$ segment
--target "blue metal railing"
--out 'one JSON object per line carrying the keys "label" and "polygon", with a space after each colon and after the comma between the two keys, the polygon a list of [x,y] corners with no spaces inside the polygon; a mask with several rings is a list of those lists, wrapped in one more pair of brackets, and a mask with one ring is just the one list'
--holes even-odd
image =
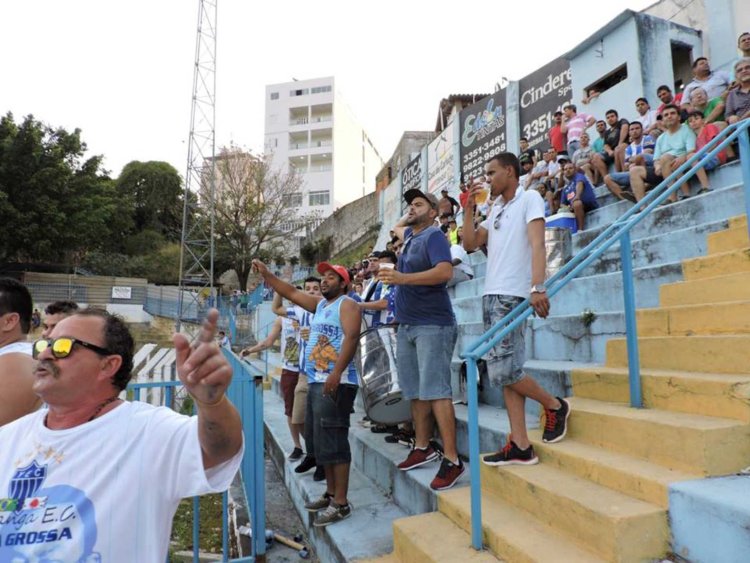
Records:
{"label": "blue metal railing", "polygon": [[[265,489],[263,415],[263,374],[239,358],[229,350],[223,349],[223,353],[232,366],[233,378],[227,393],[229,399],[237,409],[241,417],[245,442],[245,451],[240,467],[246,498],[248,499],[252,533],[251,545],[252,549],[251,556],[229,560],[228,492],[222,494],[222,561],[238,563],[250,562],[264,558],[266,549],[265,532]],[[140,400],[142,389],[163,389],[163,405],[172,408],[177,389],[183,387],[181,381],[164,381],[165,382],[131,383],[127,388],[135,401]],[[193,561],[197,563],[199,559],[200,510],[199,497],[193,497]]]}
{"label": "blue metal railing", "polygon": [[[745,120],[729,126],[686,161],[645,197],[608,227],[559,271],[547,281],[547,291],[550,299],[609,248],[619,241],[622,269],[630,396],[631,406],[642,407],[640,374],[630,231],[694,175],[696,171],[709,159],[717,155],[736,139],[739,143],[741,168],[745,194],[745,211],[750,220],[750,137],[748,131],[750,120]],[[471,493],[471,526],[472,546],[478,550],[482,549],[481,491],[478,413],[478,376],[477,361],[514,329],[518,328],[534,312],[527,298],[508,315],[468,346],[461,355],[467,362],[468,416]],[[747,228],[750,234],[750,221]]]}

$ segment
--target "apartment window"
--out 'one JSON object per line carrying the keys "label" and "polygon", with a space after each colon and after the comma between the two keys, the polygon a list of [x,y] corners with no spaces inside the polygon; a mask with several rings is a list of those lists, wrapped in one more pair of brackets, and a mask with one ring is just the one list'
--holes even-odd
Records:
{"label": "apartment window", "polygon": [[302,206],[303,201],[303,197],[301,192],[296,192],[288,194],[284,194],[283,199],[283,204],[287,207],[298,207]]}
{"label": "apartment window", "polygon": [[295,90],[291,90],[289,95],[293,97],[306,95],[309,93],[309,89],[297,89]]}
{"label": "apartment window", "polygon": [[309,206],[321,206],[330,204],[330,194],[328,190],[323,190],[319,191],[311,191],[309,194]]}
{"label": "apartment window", "polygon": [[319,87],[314,87],[311,89],[311,93],[313,94],[329,92],[332,90],[331,86],[323,86]]}
{"label": "apartment window", "polygon": [[270,95],[270,99],[273,100],[278,100],[279,98],[279,93],[277,92],[271,92]]}

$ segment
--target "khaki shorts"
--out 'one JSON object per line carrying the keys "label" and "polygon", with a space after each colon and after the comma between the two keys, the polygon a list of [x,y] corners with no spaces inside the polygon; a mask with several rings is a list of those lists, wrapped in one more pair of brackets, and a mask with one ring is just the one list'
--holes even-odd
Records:
{"label": "khaki shorts", "polygon": [[294,398],[291,419],[292,424],[304,424],[305,420],[306,406],[307,402],[308,384],[307,375],[303,372],[301,372],[296,386],[294,390]]}

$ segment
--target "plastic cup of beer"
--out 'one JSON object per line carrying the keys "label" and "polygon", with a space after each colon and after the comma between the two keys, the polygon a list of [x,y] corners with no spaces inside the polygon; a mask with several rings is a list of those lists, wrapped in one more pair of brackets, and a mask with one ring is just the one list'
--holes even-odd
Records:
{"label": "plastic cup of beer", "polygon": [[379,270],[388,269],[394,269],[395,267],[395,265],[391,263],[379,263]]}
{"label": "plastic cup of beer", "polygon": [[484,178],[480,177],[474,181],[472,188],[479,186],[482,188],[482,191],[478,192],[474,195],[474,200],[477,205],[484,205],[488,198],[490,194],[490,184]]}

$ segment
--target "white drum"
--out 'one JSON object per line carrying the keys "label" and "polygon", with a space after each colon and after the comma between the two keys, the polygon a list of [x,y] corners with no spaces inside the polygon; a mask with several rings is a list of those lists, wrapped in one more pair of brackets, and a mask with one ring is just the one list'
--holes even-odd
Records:
{"label": "white drum", "polygon": [[382,325],[366,330],[360,334],[359,344],[355,360],[362,390],[363,401],[367,415],[374,423],[393,425],[411,420],[411,412],[410,401],[403,398],[398,382],[396,355],[396,325]]}

